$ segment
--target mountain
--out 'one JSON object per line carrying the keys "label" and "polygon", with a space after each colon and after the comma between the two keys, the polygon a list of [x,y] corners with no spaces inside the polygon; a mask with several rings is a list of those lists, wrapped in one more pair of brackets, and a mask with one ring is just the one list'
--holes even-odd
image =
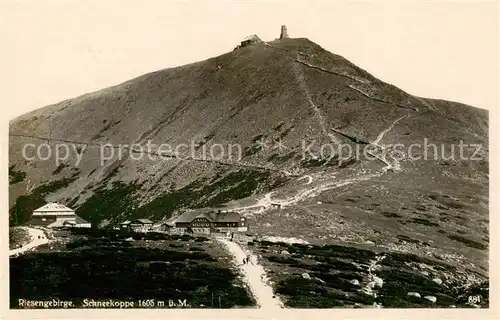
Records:
{"label": "mountain", "polygon": [[[345,242],[384,246],[394,250],[408,250],[465,265],[482,273],[487,272],[488,222],[488,112],[459,103],[416,97],[378,79],[341,56],[331,53],[306,38],[284,39],[238,47],[234,51],[200,62],[150,73],[115,86],[42,108],[14,119],[10,124],[10,224],[20,224],[29,220],[32,210],[52,200],[74,208],[82,218],[104,225],[132,218],[164,219],[186,208],[226,206],[244,212],[253,222],[255,231],[265,234],[301,237],[312,242]],[[456,159],[420,159],[428,150],[449,156],[452,146],[457,154]],[[30,158],[38,146],[40,151],[53,150],[48,160],[26,160],[23,149]],[[62,163],[56,163],[55,150],[65,151],[66,145],[70,154]],[[349,148],[368,152],[360,157],[346,153]],[[457,160],[459,144],[467,144],[462,158]],[[215,150],[215,156],[206,157],[207,150]],[[101,164],[102,154],[109,158]]]}

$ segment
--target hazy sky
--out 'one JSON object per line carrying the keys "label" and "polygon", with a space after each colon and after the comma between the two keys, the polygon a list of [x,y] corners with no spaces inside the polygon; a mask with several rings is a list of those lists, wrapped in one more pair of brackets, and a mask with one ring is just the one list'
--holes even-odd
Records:
{"label": "hazy sky", "polygon": [[408,2],[338,2],[260,1],[256,3],[206,2],[199,4],[183,2],[151,1],[130,2],[108,1],[81,3],[74,1],[30,2],[9,0],[0,2],[0,31],[1,35],[0,80],[2,110],[11,118],[30,110],[122,82],[148,72],[206,59],[232,50],[244,36],[255,33],[265,40],[271,40],[279,36],[280,24],[286,24],[291,37],[306,37],[330,51],[343,56],[380,79],[393,84],[412,94],[457,101],[488,109],[496,105],[498,96],[498,40],[496,3]]}

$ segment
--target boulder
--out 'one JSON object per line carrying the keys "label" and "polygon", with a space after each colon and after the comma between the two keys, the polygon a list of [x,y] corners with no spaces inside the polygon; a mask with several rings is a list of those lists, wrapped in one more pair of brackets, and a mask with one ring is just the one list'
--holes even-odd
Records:
{"label": "boulder", "polygon": [[359,286],[360,284],[358,280],[357,279],[353,279],[349,282],[352,283],[354,285]]}
{"label": "boulder", "polygon": [[302,277],[305,279],[309,279],[307,280],[311,279],[311,276],[307,273],[302,273]]}
{"label": "boulder", "polygon": [[284,250],[282,250],[281,253],[283,255],[290,255],[290,253],[288,251]]}
{"label": "boulder", "polygon": [[437,299],[435,296],[425,296],[424,298],[434,303],[438,300]]}
{"label": "boulder", "polygon": [[440,285],[444,282],[439,278],[434,278],[433,281],[438,284]]}
{"label": "boulder", "polygon": [[415,292],[408,292],[407,294],[408,296],[412,296],[420,298],[421,296],[419,293]]}

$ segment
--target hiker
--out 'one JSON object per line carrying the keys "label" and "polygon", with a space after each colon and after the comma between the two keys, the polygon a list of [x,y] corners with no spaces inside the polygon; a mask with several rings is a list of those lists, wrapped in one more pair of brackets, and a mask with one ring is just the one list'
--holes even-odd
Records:
{"label": "hiker", "polygon": [[[250,255],[247,255],[246,260],[248,265],[248,262],[251,262],[250,259]],[[252,263],[252,264],[253,264],[254,263]]]}
{"label": "hiker", "polygon": [[246,258],[243,258],[243,264],[246,264]]}

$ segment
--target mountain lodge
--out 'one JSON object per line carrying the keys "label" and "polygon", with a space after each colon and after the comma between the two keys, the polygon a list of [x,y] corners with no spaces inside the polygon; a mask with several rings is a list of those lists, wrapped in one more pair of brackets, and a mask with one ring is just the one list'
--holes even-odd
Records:
{"label": "mountain lodge", "polygon": [[38,209],[34,210],[31,220],[27,224],[32,225],[44,226],[50,228],[69,226],[75,227],[86,228],[90,228],[90,223],[81,218],[77,216],[73,210],[61,204],[52,202],[46,204]]}
{"label": "mountain lodge", "polygon": [[235,231],[244,232],[248,231],[248,225],[245,217],[240,216],[240,214],[234,211],[210,210],[193,210],[189,211],[186,211],[175,219],[175,228],[180,229],[184,229],[184,231],[190,231],[194,233],[200,233],[209,234],[213,231],[222,232]]}
{"label": "mountain lodge", "polygon": [[246,46],[249,45],[259,43],[263,41],[256,35],[254,34],[249,36],[248,36],[242,40],[240,46],[241,48]]}
{"label": "mountain lodge", "polygon": [[136,219],[138,220],[134,220],[129,223],[129,229],[135,232],[147,232],[152,231],[153,226],[153,222],[151,220],[147,219]]}

